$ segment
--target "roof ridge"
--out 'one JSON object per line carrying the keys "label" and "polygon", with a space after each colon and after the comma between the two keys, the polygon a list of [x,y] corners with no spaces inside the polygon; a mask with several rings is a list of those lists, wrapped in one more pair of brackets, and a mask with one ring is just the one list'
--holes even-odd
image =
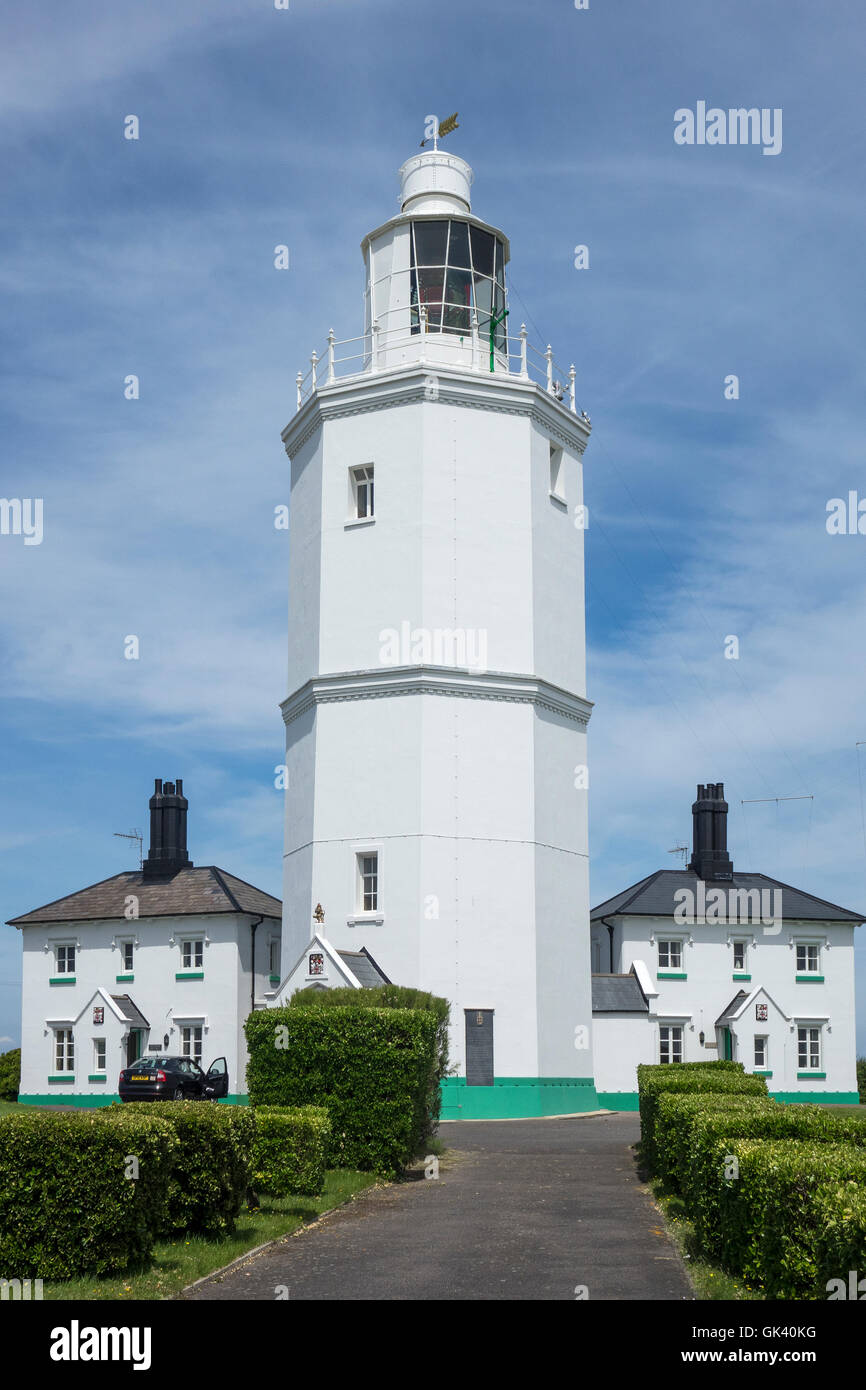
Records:
{"label": "roof ridge", "polygon": [[851,911],[818,896],[808,890],[801,889],[765,874],[757,872],[751,876],[764,879],[768,882],[788,890],[822,905],[831,908],[835,911],[848,915],[850,919],[866,924],[866,916],[859,917]]}
{"label": "roof ridge", "polygon": [[233,906],[237,911],[242,913],[243,910],[231,890],[225,882],[220,869],[215,866],[207,866],[221,888],[229,899]]}
{"label": "roof ridge", "polygon": [[237,882],[254,891],[260,893],[278,903],[282,906],[282,900],[266,890],[260,888],[241,878],[237,875],[225,870],[220,869],[215,866],[211,866],[218,874],[228,876]]}

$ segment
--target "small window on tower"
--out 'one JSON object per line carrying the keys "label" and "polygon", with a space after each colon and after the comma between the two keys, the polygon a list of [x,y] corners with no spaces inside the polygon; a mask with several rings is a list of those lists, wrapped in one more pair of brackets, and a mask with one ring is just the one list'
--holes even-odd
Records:
{"label": "small window on tower", "polygon": [[565,501],[565,474],[563,454],[563,449],[550,443],[550,495],[560,501]]}
{"label": "small window on tower", "polygon": [[356,519],[371,519],[374,515],[374,470],[372,464],[351,469],[351,475],[353,514]]}
{"label": "small window on tower", "polygon": [[357,910],[365,913],[378,911],[379,899],[379,886],[378,853],[362,853],[357,855]]}

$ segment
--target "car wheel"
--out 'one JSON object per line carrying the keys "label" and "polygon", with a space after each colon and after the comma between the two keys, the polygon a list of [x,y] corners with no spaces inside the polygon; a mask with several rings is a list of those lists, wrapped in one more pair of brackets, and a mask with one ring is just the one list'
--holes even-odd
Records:
{"label": "car wheel", "polygon": [[174,1091],[172,1097],[172,1101],[178,1101],[184,1099],[184,1092],[182,1086],[178,1086]]}

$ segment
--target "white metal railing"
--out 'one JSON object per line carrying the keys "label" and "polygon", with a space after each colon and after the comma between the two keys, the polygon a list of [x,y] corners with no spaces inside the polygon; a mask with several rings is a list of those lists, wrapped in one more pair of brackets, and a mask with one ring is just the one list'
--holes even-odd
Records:
{"label": "white metal railing", "polygon": [[[585,411],[578,412],[575,395],[575,368],[572,364],[566,373],[555,362],[551,345],[542,352],[528,342],[527,326],[523,323],[518,336],[492,336],[479,329],[478,315],[472,312],[469,331],[429,329],[427,307],[421,305],[417,323],[410,328],[404,323],[392,329],[384,328],[376,319],[368,332],[359,337],[337,340],[332,329],[322,350],[313,350],[308,371],[296,373],[297,410],[320,388],[368,374],[397,367],[402,363],[388,360],[394,348],[400,345],[411,345],[417,349],[416,361],[432,368],[450,366],[482,373],[506,374],[533,381],[589,423],[589,418]],[[445,309],[453,308],[465,312],[466,306],[445,304]]]}

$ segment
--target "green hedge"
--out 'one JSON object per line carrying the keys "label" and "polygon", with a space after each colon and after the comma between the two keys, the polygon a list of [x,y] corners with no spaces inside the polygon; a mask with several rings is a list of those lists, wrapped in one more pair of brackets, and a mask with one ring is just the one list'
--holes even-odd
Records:
{"label": "green hedge", "polygon": [[247,1018],[245,1028],[249,1052],[247,1083],[252,1105],[325,1106],[332,1120],[332,1129],[327,1161],[329,1167],[346,1167],[394,1175],[416,1155],[425,1142],[431,1125],[432,1084],[439,1062],[437,1039],[439,1020],[432,1010],[368,1007],[353,1001],[350,1006],[292,1007],[256,1011]]}
{"label": "green hedge", "polygon": [[768,1096],[765,1078],[745,1074],[717,1064],[714,1068],[705,1067],[683,1068],[677,1065],[658,1067],[638,1066],[639,1104],[641,1128],[641,1159],[648,1171],[655,1174],[658,1170],[658,1157],[655,1139],[655,1123],[659,1096],[665,1092],[694,1094],[711,1093]]}
{"label": "green hedge", "polygon": [[331,1129],[329,1114],[326,1108],[311,1106],[289,1108],[260,1106],[255,1109],[256,1132],[252,1179],[255,1186],[277,1195],[299,1194],[318,1195],[324,1188],[327,1152]]}
{"label": "green hedge", "polygon": [[[845,1298],[851,1298],[849,1275],[854,1270],[858,1281],[866,1276],[866,1190],[854,1180],[824,1186],[815,1194],[815,1212],[816,1230],[814,1246],[814,1255],[816,1270],[816,1298],[830,1297],[828,1286],[831,1280],[841,1279],[845,1286]],[[857,1291],[858,1301],[862,1300],[863,1294]],[[834,1290],[838,1298],[840,1291]]]}
{"label": "green hedge", "polygon": [[114,1105],[94,1113],[108,1125],[117,1124],[132,1110],[142,1112],[145,1120],[169,1122],[179,1141],[169,1180],[167,1209],[160,1233],[168,1236],[184,1231],[200,1234],[217,1235],[232,1231],[249,1186],[255,1135],[255,1119],[248,1107],[227,1106],[191,1100],[172,1102],[141,1102],[132,1106]]}
{"label": "green hedge", "polygon": [[450,1005],[447,999],[413,988],[389,984],[374,988],[353,989],[348,987],[325,990],[299,990],[290,998],[289,1007],[296,1008],[368,1007],[379,1008],[409,1008],[432,1012],[437,1020],[436,1043],[437,1066],[431,1076],[429,1093],[426,1109],[428,1120],[424,1139],[432,1134],[439,1119],[441,1107],[441,1082],[449,1072],[448,1035]]}
{"label": "green hedge", "polygon": [[766,1297],[793,1299],[826,1298],[826,1292],[819,1284],[818,1252],[827,1203],[833,1188],[852,1181],[861,1187],[866,1181],[866,1150],[852,1146],[792,1140],[723,1139],[716,1140],[710,1163],[721,1176],[727,1155],[736,1159],[739,1176],[729,1181],[718,1179],[720,1260],[727,1269],[753,1283],[762,1285]]}
{"label": "green hedge", "polygon": [[654,1130],[657,1174],[671,1191],[685,1194],[688,1188],[689,1164],[692,1152],[694,1123],[697,1116],[719,1116],[719,1123],[726,1123],[725,1117],[732,1111],[740,1112],[746,1110],[751,1114],[770,1110],[775,1114],[784,1108],[767,1096],[698,1092],[665,1091],[658,1096],[655,1115]]}
{"label": "green hedge", "polygon": [[[55,1112],[23,1108],[21,1113],[0,1117],[0,1267],[3,1277],[61,1279],[82,1273],[107,1274],[148,1259],[164,1216],[169,1175],[180,1148],[173,1127],[151,1115],[124,1114],[112,1125],[104,1124],[98,1111]],[[127,1177],[130,1156],[138,1160],[138,1178]]]}
{"label": "green hedge", "polygon": [[17,1101],[20,1085],[20,1073],[21,1051],[18,1047],[0,1055],[0,1101],[13,1102]]}

